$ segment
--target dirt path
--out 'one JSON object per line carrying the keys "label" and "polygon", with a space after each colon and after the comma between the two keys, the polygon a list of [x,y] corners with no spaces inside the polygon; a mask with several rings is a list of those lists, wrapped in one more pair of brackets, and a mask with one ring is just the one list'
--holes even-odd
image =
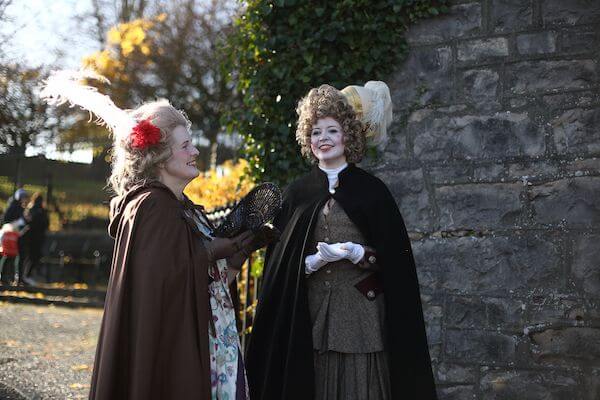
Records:
{"label": "dirt path", "polygon": [[88,396],[91,371],[102,312],[98,309],[73,309],[49,306],[38,306],[0,302],[0,400],[20,398],[19,393],[27,399],[84,399]]}

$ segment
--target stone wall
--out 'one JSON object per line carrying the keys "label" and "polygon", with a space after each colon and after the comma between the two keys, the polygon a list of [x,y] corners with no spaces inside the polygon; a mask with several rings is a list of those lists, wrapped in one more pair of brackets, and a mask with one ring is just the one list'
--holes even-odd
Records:
{"label": "stone wall", "polygon": [[429,340],[441,399],[539,400],[569,399],[600,400],[600,6],[599,0],[483,0],[452,2],[450,14],[421,23],[409,31],[410,55],[389,80],[396,112],[389,143],[378,159],[365,165],[385,181],[395,195],[412,237],[424,302]]}

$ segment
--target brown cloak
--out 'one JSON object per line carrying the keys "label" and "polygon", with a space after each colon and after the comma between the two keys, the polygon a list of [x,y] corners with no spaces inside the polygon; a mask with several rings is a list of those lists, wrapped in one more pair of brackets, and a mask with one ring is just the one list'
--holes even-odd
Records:
{"label": "brown cloak", "polygon": [[90,399],[107,400],[132,399],[175,399],[179,400],[192,399],[209,400],[211,396],[208,336],[209,307],[208,296],[208,262],[199,230],[183,215],[190,202],[181,203],[165,185],[154,183],[134,188],[111,202],[111,219],[109,231],[115,242],[111,271],[91,383]]}

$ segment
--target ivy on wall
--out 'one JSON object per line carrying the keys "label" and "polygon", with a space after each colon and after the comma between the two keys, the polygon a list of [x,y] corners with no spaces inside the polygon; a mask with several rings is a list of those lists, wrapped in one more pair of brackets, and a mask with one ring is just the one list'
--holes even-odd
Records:
{"label": "ivy on wall", "polygon": [[242,98],[242,105],[227,116],[226,123],[229,129],[241,133],[244,138],[243,154],[249,163],[249,174],[256,179],[272,181],[281,184],[287,183],[307,169],[309,164],[301,158],[295,139],[296,107],[298,100],[312,88],[326,82],[340,89],[351,84],[363,84],[369,80],[384,80],[405,56],[408,50],[404,34],[409,25],[418,20],[447,12],[446,0],[342,0],[338,1],[264,0],[248,0],[244,11],[236,21],[236,31],[228,43],[229,69],[236,71],[237,88]]}

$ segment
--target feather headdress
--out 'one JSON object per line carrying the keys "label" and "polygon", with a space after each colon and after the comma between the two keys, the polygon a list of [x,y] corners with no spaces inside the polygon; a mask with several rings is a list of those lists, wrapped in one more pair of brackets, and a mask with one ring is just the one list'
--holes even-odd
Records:
{"label": "feather headdress", "polygon": [[387,129],[391,123],[393,117],[391,96],[387,84],[381,81],[369,81],[363,86],[354,85],[348,86],[341,91],[357,114],[358,119],[368,125],[367,139],[370,146],[382,147],[388,142]]}
{"label": "feather headdress", "polygon": [[99,93],[96,88],[82,83],[83,79],[93,79],[109,84],[108,79],[88,69],[78,71],[70,70],[61,70],[52,72],[48,78],[44,81],[40,95],[48,104],[57,105],[67,103],[72,107],[77,106],[84,110],[88,111],[96,123],[106,126],[111,132],[115,140],[126,139],[136,125],[135,119],[125,111],[116,106],[109,96]]}

